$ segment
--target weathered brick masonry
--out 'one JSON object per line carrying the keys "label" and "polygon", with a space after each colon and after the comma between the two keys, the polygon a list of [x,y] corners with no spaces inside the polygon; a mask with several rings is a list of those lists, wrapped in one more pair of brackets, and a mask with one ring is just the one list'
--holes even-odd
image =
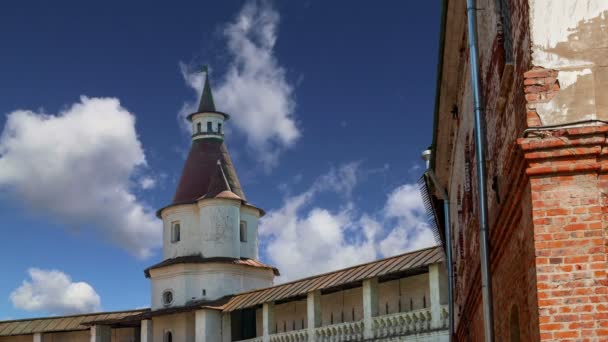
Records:
{"label": "weathered brick masonry", "polygon": [[[608,67],[608,2],[601,0],[477,0],[481,82],[485,113],[486,132],[490,247],[490,268],[493,290],[494,331],[497,341],[608,341],[608,286],[606,257],[608,220],[608,108],[606,104]],[[446,17],[436,122],[435,171],[442,184],[446,184],[454,210],[451,216],[455,279],[455,332],[457,341],[484,341],[479,250],[478,199],[473,142],[473,111],[464,0],[446,0]]]}
{"label": "weathered brick masonry", "polygon": [[544,341],[564,340],[608,340],[608,281],[606,275],[606,226],[608,215],[606,196],[608,188],[608,142],[608,127],[602,126],[532,132],[529,137],[520,139],[519,144],[525,152],[532,193],[533,223],[538,300],[540,339]]}

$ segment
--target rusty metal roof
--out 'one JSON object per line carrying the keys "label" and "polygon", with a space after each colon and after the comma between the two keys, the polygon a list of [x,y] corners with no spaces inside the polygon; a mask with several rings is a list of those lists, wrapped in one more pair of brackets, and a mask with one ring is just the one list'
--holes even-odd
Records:
{"label": "rusty metal roof", "polygon": [[391,276],[389,275],[420,269],[431,264],[442,262],[445,258],[441,246],[429,248],[407,253],[344,269],[310,277],[271,287],[238,294],[232,297],[227,303],[222,306],[222,311],[227,312],[252,307],[268,302],[277,301],[305,295],[310,291],[319,290],[326,290],[356,283],[368,278]]}
{"label": "rusty metal roof", "polygon": [[253,259],[245,258],[217,257],[204,257],[198,253],[194,255],[182,256],[164,260],[144,270],[144,274],[148,279],[150,276],[150,270],[156,269],[172,265],[181,264],[192,264],[215,263],[226,263],[267,269],[272,270],[275,275],[280,275],[279,270],[274,267]]}
{"label": "rusty metal roof", "polygon": [[135,310],[111,312],[106,312],[86,314],[77,315],[40,318],[25,319],[5,321],[0,321],[0,336],[23,335],[37,333],[43,333],[69,331],[87,330],[90,328],[82,323],[89,322],[103,321],[113,319],[118,319],[129,316],[146,312],[149,309]]}
{"label": "rusty metal roof", "polygon": [[193,203],[202,198],[213,198],[218,194],[225,190],[230,190],[242,200],[246,202],[246,197],[243,191],[235,169],[226,146],[223,141],[215,139],[198,139],[193,141],[180,178],[173,200],[169,205],[158,210],[157,215],[160,219],[160,213],[165,209],[175,205]]}

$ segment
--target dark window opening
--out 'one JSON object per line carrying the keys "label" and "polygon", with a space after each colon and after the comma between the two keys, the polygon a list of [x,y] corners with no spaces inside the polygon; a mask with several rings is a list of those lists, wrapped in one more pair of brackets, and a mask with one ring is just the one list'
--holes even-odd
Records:
{"label": "dark window opening", "polygon": [[212,133],[212,122],[208,121],[210,122],[207,122],[207,133]]}
{"label": "dark window opening", "polygon": [[511,22],[510,5],[508,0],[499,0],[500,8],[499,8],[501,20],[500,21],[500,30],[502,34],[503,40],[503,45],[505,52],[505,58],[507,63],[513,63],[513,49],[511,35]]}
{"label": "dark window opening", "polygon": [[169,331],[165,333],[164,342],[172,342],[172,332]]}
{"label": "dark window opening", "polygon": [[511,309],[510,320],[510,341],[513,342],[520,342],[520,335],[519,316],[518,309],[517,305],[513,305]]}
{"label": "dark window opening", "polygon": [[180,223],[178,222],[174,222],[173,224],[172,222],[171,235],[171,242],[174,243],[180,241],[181,237],[181,231]]}
{"label": "dark window opening", "polygon": [[165,291],[162,296],[163,303],[164,305],[168,305],[172,303],[173,301],[173,293],[170,291]]}
{"label": "dark window opening", "polygon": [[240,224],[240,241],[243,242],[247,242],[247,226],[246,221],[241,221]]}
{"label": "dark window opening", "polygon": [[222,134],[220,133],[222,133],[222,124],[220,123],[218,123],[218,133]]}
{"label": "dark window opening", "polygon": [[245,309],[231,312],[231,331],[232,341],[237,341],[255,338],[256,336],[256,314],[255,309]]}
{"label": "dark window opening", "polygon": [[200,122],[198,122],[197,125],[197,133],[201,133],[202,129],[202,126]]}
{"label": "dark window opening", "polygon": [[423,308],[426,308],[426,296],[423,296]]}

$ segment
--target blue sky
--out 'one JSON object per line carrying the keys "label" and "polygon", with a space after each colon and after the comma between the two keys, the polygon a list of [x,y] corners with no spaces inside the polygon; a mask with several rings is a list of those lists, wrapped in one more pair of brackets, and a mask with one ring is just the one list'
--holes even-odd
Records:
{"label": "blue sky", "polygon": [[439,31],[440,2],[389,1],[378,7],[367,1],[341,1],[257,2],[253,1],[187,2],[165,6],[128,2],[89,3],[62,1],[52,4],[24,1],[2,5],[0,17],[0,100],[0,213],[4,236],[0,256],[3,273],[0,283],[0,319],[101,310],[118,310],[149,306],[149,283],[142,270],[160,259],[159,223],[151,214],[171,200],[190,142],[181,117],[195,103],[201,75],[193,70],[208,62],[218,110],[231,113],[226,141],[248,199],[268,212],[260,227],[260,257],[282,269],[284,281],[429,245],[429,235],[415,184],[423,169],[419,154],[431,141]]}

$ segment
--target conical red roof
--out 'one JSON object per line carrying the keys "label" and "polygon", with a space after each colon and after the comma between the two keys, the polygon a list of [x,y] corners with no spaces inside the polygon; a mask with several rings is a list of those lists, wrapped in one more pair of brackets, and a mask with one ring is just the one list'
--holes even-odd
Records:
{"label": "conical red roof", "polygon": [[180,179],[171,205],[186,203],[191,203],[201,198],[212,198],[224,191],[231,191],[243,200],[245,200],[245,196],[243,192],[235,170],[226,147],[222,140],[214,139],[198,139],[193,142]]}

